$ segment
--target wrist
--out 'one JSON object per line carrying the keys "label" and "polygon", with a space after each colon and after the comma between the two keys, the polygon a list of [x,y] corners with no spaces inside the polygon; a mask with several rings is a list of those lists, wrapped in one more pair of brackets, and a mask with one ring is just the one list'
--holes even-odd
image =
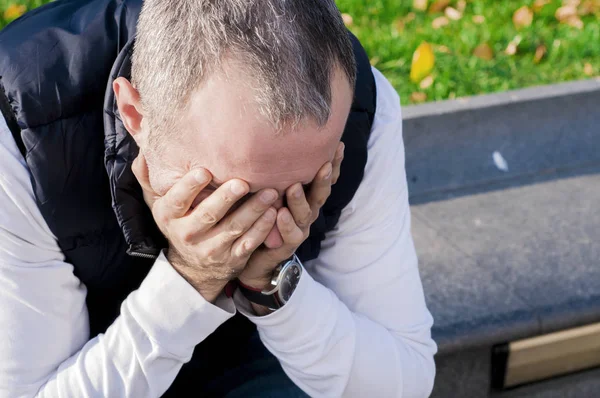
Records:
{"label": "wrist", "polygon": [[182,260],[180,256],[176,255],[174,251],[168,250],[167,259],[175,271],[179,273],[207,302],[214,303],[223,290],[228,281],[214,280],[215,279],[210,280],[199,274],[193,267],[188,265]]}

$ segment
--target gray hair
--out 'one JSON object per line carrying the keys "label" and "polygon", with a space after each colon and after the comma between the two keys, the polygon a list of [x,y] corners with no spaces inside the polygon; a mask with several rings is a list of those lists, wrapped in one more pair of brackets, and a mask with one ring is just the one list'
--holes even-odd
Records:
{"label": "gray hair", "polygon": [[139,91],[143,107],[151,130],[173,129],[176,114],[186,108],[191,94],[227,55],[243,63],[256,85],[256,100],[262,115],[279,128],[288,123],[295,124],[308,117],[313,118],[321,127],[328,121],[331,110],[331,80],[336,67],[344,72],[353,88],[356,80],[355,60],[350,38],[334,0],[145,0],[139,18],[132,60],[132,84]]}

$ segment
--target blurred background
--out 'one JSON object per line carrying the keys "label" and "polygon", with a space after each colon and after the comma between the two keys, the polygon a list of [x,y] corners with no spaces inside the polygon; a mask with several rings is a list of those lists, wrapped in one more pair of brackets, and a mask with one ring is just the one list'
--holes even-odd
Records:
{"label": "blurred background", "polygon": [[[536,85],[583,79],[600,75],[600,0],[350,0],[336,0],[347,26],[363,43],[374,65],[386,75],[398,91],[404,104],[456,98]],[[0,0],[0,28],[27,11],[47,2],[47,0]]]}

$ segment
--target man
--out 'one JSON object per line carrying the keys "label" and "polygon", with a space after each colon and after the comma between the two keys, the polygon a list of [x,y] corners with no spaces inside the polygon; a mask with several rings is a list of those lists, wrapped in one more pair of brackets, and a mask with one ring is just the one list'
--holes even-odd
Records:
{"label": "man", "polygon": [[145,0],[55,1],[17,20],[0,33],[0,103],[4,118],[0,124],[0,389],[5,397],[111,397],[210,396],[421,397],[430,395],[435,371],[433,357],[437,349],[429,334],[433,321],[425,305],[410,228],[399,100],[390,83],[370,65],[358,41],[347,32],[333,0]]}

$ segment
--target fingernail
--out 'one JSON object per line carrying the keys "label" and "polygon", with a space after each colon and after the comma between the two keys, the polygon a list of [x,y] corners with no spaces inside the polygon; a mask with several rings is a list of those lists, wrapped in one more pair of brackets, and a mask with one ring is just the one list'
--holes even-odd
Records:
{"label": "fingernail", "polygon": [[293,196],[297,199],[299,199],[302,195],[303,191],[302,187],[296,187],[296,188],[293,193]]}
{"label": "fingernail", "polygon": [[291,214],[287,212],[284,212],[282,215],[282,220],[286,223],[291,223],[292,220],[291,215]]}
{"label": "fingernail", "polygon": [[266,220],[272,222],[275,218],[276,214],[276,210],[272,208],[270,208],[265,212],[265,216],[264,214]]}
{"label": "fingernail", "polygon": [[331,177],[332,173],[332,166],[330,163],[326,166],[326,170],[325,174],[324,179],[329,179]]}
{"label": "fingernail", "polygon": [[231,186],[231,191],[236,195],[241,195],[245,193],[245,188],[241,183],[236,181]]}
{"label": "fingernail", "polygon": [[206,172],[202,171],[196,171],[194,176],[197,181],[199,184],[203,184],[208,180],[208,176]]}
{"label": "fingernail", "polygon": [[273,202],[276,198],[277,196],[275,192],[268,190],[270,191],[265,191],[261,193],[260,197],[263,202],[265,203],[269,203]]}

